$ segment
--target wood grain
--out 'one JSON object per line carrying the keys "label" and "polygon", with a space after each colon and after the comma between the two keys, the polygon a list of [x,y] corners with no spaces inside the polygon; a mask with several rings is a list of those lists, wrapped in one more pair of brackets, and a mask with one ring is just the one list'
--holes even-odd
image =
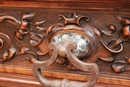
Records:
{"label": "wood grain", "polygon": [[63,1],[57,0],[25,0],[27,1],[19,0],[5,0],[4,3],[3,2],[1,6],[4,7],[33,7],[38,8],[36,7],[45,8],[57,8],[61,9],[59,8],[66,9],[64,8],[69,9],[79,9],[94,10],[126,10],[130,9],[130,5],[129,7],[130,2],[126,0],[123,1],[119,0],[113,0],[115,1],[107,0],[90,0],[92,1],[86,0],[80,0],[82,1],[76,0],[61,0]]}
{"label": "wood grain", "polygon": [[[0,73],[0,87],[44,87],[38,82],[37,81],[33,76],[29,75],[14,74],[6,73]],[[95,87],[129,87],[127,86],[113,85],[109,84],[96,83],[94,86]],[[49,79],[57,79],[55,78],[46,78]]]}

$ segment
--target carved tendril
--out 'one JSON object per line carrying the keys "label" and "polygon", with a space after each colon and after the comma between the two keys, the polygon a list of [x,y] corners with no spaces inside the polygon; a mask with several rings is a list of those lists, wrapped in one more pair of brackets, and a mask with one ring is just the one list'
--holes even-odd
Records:
{"label": "carved tendril", "polygon": [[[120,38],[117,40],[116,41],[113,45],[112,47],[116,47],[119,43],[126,41],[129,41],[130,39],[130,30],[129,32],[130,26],[130,18],[126,17],[124,17],[116,16],[118,20],[122,26],[122,27],[119,33]],[[130,70],[130,67],[127,67],[125,66],[130,64],[130,57],[125,57],[124,59],[126,60],[120,61],[115,61],[112,65],[112,69],[116,72],[118,73],[123,72],[129,70]]]}
{"label": "carved tendril", "polygon": [[34,25],[35,25],[35,26],[38,30],[40,32],[44,32],[46,29],[42,27],[39,26],[43,24],[47,21],[45,20],[38,22],[36,21]]}
{"label": "carved tendril", "polygon": [[3,55],[0,59],[1,62],[4,61],[11,59],[16,53],[17,50],[16,49],[12,44],[10,39],[6,34],[0,33],[0,37],[3,38],[2,40],[1,38],[0,40],[0,44],[1,44],[0,48],[2,48],[4,45],[4,43],[3,39],[4,39],[7,43],[9,47],[10,48],[6,51],[5,51]]}
{"label": "carved tendril", "polygon": [[130,70],[130,67],[125,67],[126,65],[130,65],[130,57],[125,57],[124,59],[126,60],[122,61],[115,61],[112,65],[113,70],[117,73],[119,73]]}
{"label": "carved tendril", "polygon": [[[108,46],[109,44],[108,42],[107,46],[103,41],[102,39],[102,35],[101,31],[100,31],[96,28],[93,26],[92,26],[94,31],[96,35],[99,39],[103,46],[109,51],[113,53],[118,53],[122,51],[123,50],[123,46],[121,42],[120,42],[115,46],[119,45],[120,46],[119,49],[115,50],[115,49]],[[113,41],[113,40],[112,39],[112,41]],[[110,42],[111,42],[111,41],[110,40]]]}
{"label": "carved tendril", "polygon": [[112,24],[107,24],[107,28],[110,29],[108,31],[102,30],[100,31],[105,35],[110,36],[114,33],[116,32],[116,26]]}
{"label": "carved tendril", "polygon": [[29,60],[33,63],[34,61],[39,59],[38,55],[35,53],[30,51],[30,49],[26,47],[25,47],[21,48],[21,49],[18,53],[18,55],[29,54],[33,56],[29,56]]}
{"label": "carved tendril", "polygon": [[22,40],[23,40],[25,35],[29,34],[32,35],[30,34],[32,31],[32,24],[31,23],[33,18],[35,14],[36,13],[33,13],[29,14],[25,14],[22,16],[22,20],[20,21],[15,18],[16,17],[8,16],[0,16],[0,22],[6,21],[16,26],[17,28],[16,33],[15,31],[15,36],[16,40],[19,40],[17,41],[22,42]]}
{"label": "carved tendril", "polygon": [[29,34],[31,38],[32,26],[32,24],[31,23],[35,14],[36,13],[32,13],[30,14],[24,14],[22,17],[21,23],[18,28],[16,32],[16,36],[15,34],[17,40],[20,42],[22,42],[22,40],[23,40],[25,35]]}
{"label": "carved tendril", "polygon": [[15,18],[11,16],[0,16],[0,22],[6,21],[16,26],[16,27],[20,27],[19,26],[21,22],[19,21]]}
{"label": "carved tendril", "polygon": [[121,30],[119,30],[119,35],[121,39],[122,37],[123,41],[129,41],[130,39],[130,18],[126,17],[123,17],[117,16],[118,21],[119,21],[122,26]]}

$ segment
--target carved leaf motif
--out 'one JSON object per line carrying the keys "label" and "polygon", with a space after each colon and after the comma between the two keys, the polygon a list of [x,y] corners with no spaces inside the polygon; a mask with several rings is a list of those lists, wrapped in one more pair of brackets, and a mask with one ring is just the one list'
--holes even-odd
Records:
{"label": "carved leaf motif", "polygon": [[16,53],[17,49],[16,51],[16,48],[13,46],[9,48],[9,59],[13,57]]}
{"label": "carved leaf motif", "polygon": [[40,34],[36,34],[41,38],[45,35]]}
{"label": "carved leaf motif", "polygon": [[21,35],[25,35],[28,34],[27,30],[18,30],[18,31]]}
{"label": "carved leaf motif", "polygon": [[20,21],[19,21],[15,18],[11,16],[1,16],[0,18],[0,22],[6,21],[18,27],[20,23]]}
{"label": "carved leaf motif", "polygon": [[126,17],[123,17],[117,16],[118,21],[120,22],[122,26],[126,26],[126,25],[130,24],[130,18]]}
{"label": "carved leaf motif", "polygon": [[35,26],[38,30],[39,32],[43,32],[47,29],[39,26],[46,22],[46,20],[44,20],[39,22],[36,21],[34,25],[35,25]]}
{"label": "carved leaf motif", "polygon": [[35,46],[39,43],[37,41],[31,40],[30,39],[30,44],[33,46]]}
{"label": "carved leaf motif", "polygon": [[110,30],[101,30],[104,35],[111,36],[115,31],[116,33],[116,26],[112,24],[107,24],[107,28]]}
{"label": "carved leaf motif", "polygon": [[29,54],[32,55],[28,57],[29,59],[29,61],[34,62],[34,60],[39,59],[36,53],[30,51],[30,49],[26,47],[25,47],[21,48],[21,49],[18,54],[21,55],[25,54]]}
{"label": "carved leaf motif", "polygon": [[38,27],[37,25],[36,29],[37,28],[39,32],[43,32],[47,29],[46,28]]}
{"label": "carved leaf motif", "polygon": [[108,29],[109,29],[113,32],[117,31],[116,30],[116,26],[112,24],[107,24]]}
{"label": "carved leaf motif", "polygon": [[41,38],[36,34],[32,32],[30,34],[30,38],[34,40],[39,41]]}
{"label": "carved leaf motif", "polygon": [[22,40],[23,38],[23,37],[17,30],[15,37],[16,35],[16,37],[18,40]]}
{"label": "carved leaf motif", "polygon": [[37,59],[36,58],[31,56],[29,59],[30,62],[35,63],[33,62]]}
{"label": "carved leaf motif", "polygon": [[129,70],[130,70],[130,68],[125,66],[130,64],[130,57],[128,56],[126,56],[123,61],[115,61],[112,65],[113,70],[118,73],[123,72]]}
{"label": "carved leaf motif", "polygon": [[20,52],[17,54],[21,54],[19,55],[24,54],[28,52],[29,52],[30,49],[26,47],[22,47],[24,48],[21,48]]}
{"label": "carved leaf motif", "polygon": [[5,51],[3,55],[3,60],[1,61],[3,61],[7,60],[8,56],[9,55],[7,51]]}
{"label": "carved leaf motif", "polygon": [[119,21],[122,26],[122,27],[119,33],[121,38],[124,40],[122,41],[126,41],[130,40],[130,36],[129,38],[130,34],[130,18],[128,17],[123,17],[117,16],[118,21]]}
{"label": "carved leaf motif", "polygon": [[125,70],[125,66],[123,65],[114,65],[113,68],[114,71],[118,73],[126,71]]}
{"label": "carved leaf motif", "polygon": [[130,63],[130,57],[126,57],[124,58],[126,62]]}
{"label": "carved leaf motif", "polygon": [[100,58],[100,59],[106,62],[110,62],[114,61],[114,58],[113,57],[107,58],[98,57]]}
{"label": "carved leaf motif", "polygon": [[22,19],[30,22],[30,20],[31,22],[35,14],[35,11],[34,13],[28,14],[24,14],[22,18]]}

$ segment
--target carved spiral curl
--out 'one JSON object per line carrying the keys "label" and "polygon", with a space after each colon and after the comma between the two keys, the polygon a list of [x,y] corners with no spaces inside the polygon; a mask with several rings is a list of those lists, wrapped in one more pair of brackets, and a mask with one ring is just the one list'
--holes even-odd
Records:
{"label": "carved spiral curl", "polygon": [[[2,61],[5,61],[12,58],[16,54],[16,48],[13,46],[12,43],[9,37],[7,35],[3,33],[0,33],[0,36],[1,38],[0,38],[0,48],[3,48],[4,45],[4,41],[3,40],[4,39],[7,43],[9,47],[8,51],[5,51],[2,57],[0,57],[0,60],[2,62]],[[4,38],[2,39],[2,38]]]}

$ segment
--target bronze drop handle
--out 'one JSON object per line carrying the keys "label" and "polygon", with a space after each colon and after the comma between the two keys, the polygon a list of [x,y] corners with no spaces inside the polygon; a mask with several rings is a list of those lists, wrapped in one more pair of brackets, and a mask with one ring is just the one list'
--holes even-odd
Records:
{"label": "bronze drop handle", "polygon": [[98,78],[99,72],[99,71],[98,67],[96,63],[85,63],[81,61],[72,53],[71,54],[71,50],[75,48],[75,45],[71,43],[67,44],[66,47],[66,55],[68,59],[74,66],[83,71],[87,71],[88,72],[89,70],[90,74],[90,79],[86,82],[70,81],[66,79],[60,80],[50,80],[46,79],[42,73],[41,69],[43,69],[47,67],[48,66],[52,65],[56,60],[58,55],[59,55],[58,50],[58,49],[57,45],[53,42],[49,44],[49,48],[52,49],[53,49],[53,51],[52,55],[50,59],[45,61],[41,61],[35,60],[33,66],[33,71],[34,75],[36,78],[43,86],[48,87],[92,87],[94,85]]}

